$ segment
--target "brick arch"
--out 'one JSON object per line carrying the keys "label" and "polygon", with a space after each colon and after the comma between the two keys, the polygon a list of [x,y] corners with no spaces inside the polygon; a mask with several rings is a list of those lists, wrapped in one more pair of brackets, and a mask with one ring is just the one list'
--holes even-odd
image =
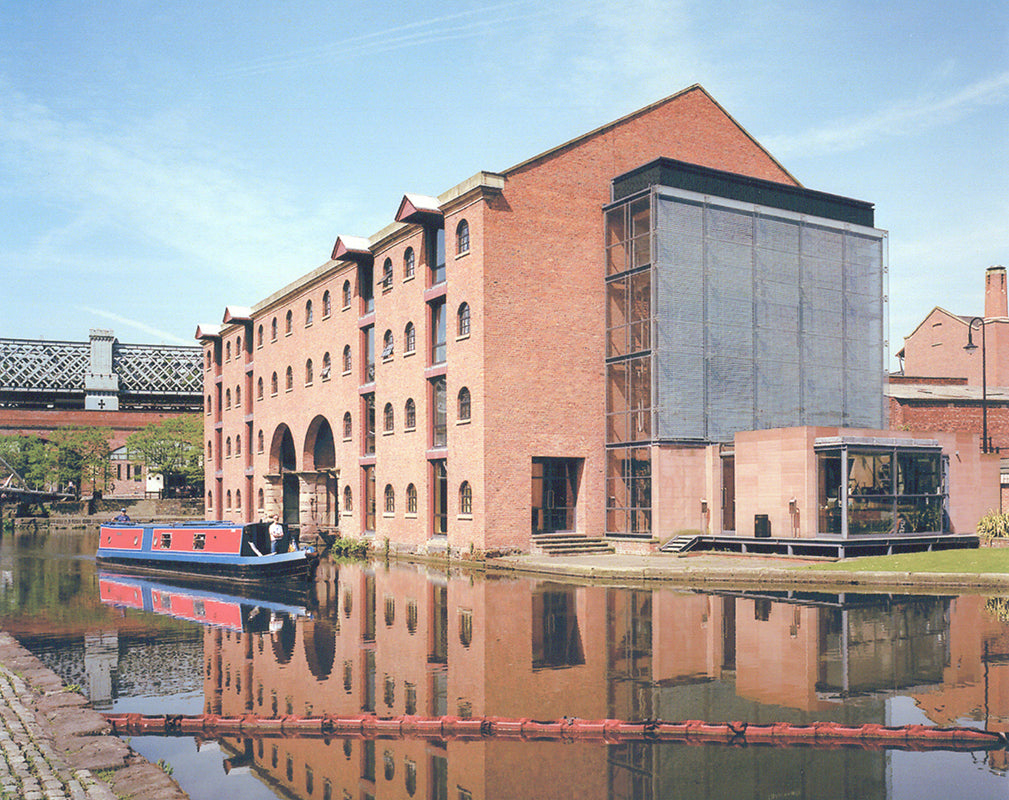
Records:
{"label": "brick arch", "polygon": [[313,419],[308,428],[305,438],[302,457],[302,461],[305,470],[315,470],[330,469],[335,466],[335,451],[334,436],[332,428],[325,416],[319,415]]}
{"label": "brick arch", "polygon": [[287,424],[281,423],[276,429],[272,437],[269,456],[269,469],[271,473],[292,472],[297,470],[296,453],[293,436]]}
{"label": "brick arch", "polygon": [[325,620],[311,620],[306,623],[303,630],[303,644],[306,660],[312,675],[319,680],[325,680],[331,673],[335,661],[336,647],[336,636],[331,623]]}

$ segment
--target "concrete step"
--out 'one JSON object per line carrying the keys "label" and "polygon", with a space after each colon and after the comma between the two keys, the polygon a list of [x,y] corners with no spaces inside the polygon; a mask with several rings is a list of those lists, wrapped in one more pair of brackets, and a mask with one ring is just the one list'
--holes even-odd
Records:
{"label": "concrete step", "polygon": [[698,542],[699,537],[694,535],[681,535],[672,538],[659,548],[660,552],[669,553],[681,553],[689,550]]}
{"label": "concrete step", "polygon": [[601,537],[589,537],[575,533],[568,532],[541,533],[533,536],[533,550],[548,555],[562,555],[608,553],[614,552],[613,546],[605,539]]}
{"label": "concrete step", "polygon": [[610,554],[614,552],[614,547],[607,545],[601,545],[599,546],[565,547],[553,549],[544,552],[545,555],[552,556],[577,555]]}

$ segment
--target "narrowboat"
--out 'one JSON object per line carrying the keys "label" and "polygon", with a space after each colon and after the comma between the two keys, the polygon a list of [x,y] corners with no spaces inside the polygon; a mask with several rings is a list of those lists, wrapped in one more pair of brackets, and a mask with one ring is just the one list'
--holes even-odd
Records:
{"label": "narrowboat", "polygon": [[308,580],[313,576],[319,557],[315,549],[311,547],[271,554],[268,523],[237,524],[225,521],[201,521],[175,524],[112,522],[101,525],[99,544],[96,556],[99,565],[119,571],[143,574],[173,574],[199,576],[202,580],[228,585],[291,580]]}
{"label": "narrowboat", "polygon": [[117,608],[129,609],[170,616],[177,619],[238,632],[265,632],[282,620],[312,616],[307,606],[254,595],[226,593],[194,586],[100,571],[98,576],[100,601]]}

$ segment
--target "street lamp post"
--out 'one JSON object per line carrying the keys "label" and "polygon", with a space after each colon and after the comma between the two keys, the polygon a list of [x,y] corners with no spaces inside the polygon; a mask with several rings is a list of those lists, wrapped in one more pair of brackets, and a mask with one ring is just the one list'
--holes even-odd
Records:
{"label": "street lamp post", "polygon": [[972,351],[978,348],[972,341],[972,333],[976,322],[981,332],[982,382],[982,452],[986,453],[991,452],[990,442],[988,436],[987,415],[986,365],[985,330],[985,320],[981,317],[973,317],[968,324],[968,342],[963,348],[968,351]]}

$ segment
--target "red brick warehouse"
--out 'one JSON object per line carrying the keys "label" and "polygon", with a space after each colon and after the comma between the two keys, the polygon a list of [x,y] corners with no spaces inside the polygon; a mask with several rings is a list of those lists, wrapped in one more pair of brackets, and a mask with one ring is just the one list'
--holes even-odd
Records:
{"label": "red brick warehouse", "polygon": [[[870,321],[865,365],[791,373],[783,383],[756,370],[761,383],[720,392],[717,373],[695,379],[706,387],[696,400],[676,401],[709,422],[678,434],[673,382],[652,355],[658,312],[651,310],[664,277],[647,278],[649,258],[666,257],[658,231],[671,204],[659,206],[651,179],[675,182],[676,209],[705,205],[707,196],[724,194],[724,209],[748,208],[748,225],[766,226],[759,210],[765,202],[803,229],[803,241],[863,241],[880,252],[870,204],[806,190],[700,86],[694,86],[498,173],[482,172],[437,196],[405,194],[391,224],[369,237],[340,235],[328,261],[251,307],[227,306],[222,323],[197,327],[204,346],[207,517],[249,520],[275,512],[307,532],[320,528],[389,540],[394,548],[459,553],[530,550],[539,535],[559,530],[646,545],[695,519],[698,497],[676,497],[676,452],[723,440],[742,428],[813,424],[885,428],[882,288],[870,283],[857,312]],[[784,394],[805,394],[804,406],[784,407],[765,418],[756,393],[780,382]],[[725,322],[754,338],[758,322],[734,319],[729,305]],[[706,289],[715,300],[727,298],[742,282],[729,281]],[[839,272],[844,265],[825,244],[816,261]],[[803,345],[809,353],[835,345],[822,331]],[[662,340],[669,354],[693,346]],[[739,396],[728,418],[721,398]],[[764,364],[790,364],[801,357],[775,357]],[[635,191],[653,199],[635,207]]]}

